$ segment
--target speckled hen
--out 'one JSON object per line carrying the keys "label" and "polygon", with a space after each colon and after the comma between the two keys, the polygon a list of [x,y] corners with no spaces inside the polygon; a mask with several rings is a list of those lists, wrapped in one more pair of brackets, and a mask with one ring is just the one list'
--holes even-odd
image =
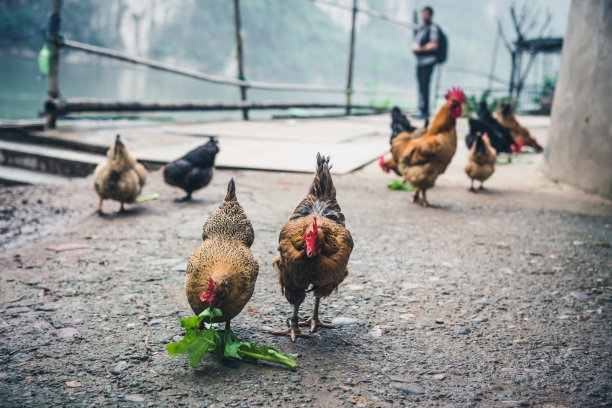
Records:
{"label": "speckled hen", "polygon": [[223,316],[214,319],[218,322],[226,322],[226,329],[230,328],[230,320],[239,314],[250,299],[253,293],[259,269],[257,260],[253,257],[250,248],[254,240],[254,230],[243,209],[236,197],[234,180],[232,178],[228,185],[227,193],[224,200],[204,224],[202,236],[203,240],[191,257],[188,263],[185,285],[187,298],[190,305],[195,314],[199,314],[211,305],[205,301],[201,300],[202,293],[206,291],[211,277],[215,285],[215,307],[221,309]]}
{"label": "speckled hen", "polygon": [[94,185],[95,189],[99,196],[99,204],[96,211],[100,214],[103,214],[102,205],[104,199],[112,199],[121,202],[120,211],[124,211],[124,203],[133,203],[139,195],[146,180],[147,172],[143,165],[138,163],[134,157],[129,154],[125,145],[117,134],[114,145],[107,151],[107,158],[106,162],[99,164],[96,168],[93,175]]}

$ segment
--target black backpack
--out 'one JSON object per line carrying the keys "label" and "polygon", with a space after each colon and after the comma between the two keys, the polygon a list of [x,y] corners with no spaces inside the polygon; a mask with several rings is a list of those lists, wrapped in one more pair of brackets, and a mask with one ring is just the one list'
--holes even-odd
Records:
{"label": "black backpack", "polygon": [[439,36],[438,47],[436,51],[436,63],[439,64],[446,62],[447,58],[448,42],[447,37],[438,24],[437,26]]}

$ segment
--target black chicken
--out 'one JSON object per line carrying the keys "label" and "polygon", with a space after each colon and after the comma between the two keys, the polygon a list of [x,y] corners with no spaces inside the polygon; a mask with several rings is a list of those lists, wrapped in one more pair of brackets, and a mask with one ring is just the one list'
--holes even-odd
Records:
{"label": "black chicken", "polygon": [[188,195],[176,201],[189,201],[193,192],[208,185],[212,178],[215,158],[219,150],[217,138],[212,137],[207,143],[191,151],[181,158],[163,167],[162,172],[165,182],[170,185],[182,188]]}
{"label": "black chicken", "polygon": [[399,135],[400,133],[404,132],[413,133],[416,127],[412,126],[410,122],[406,116],[401,113],[400,109],[397,106],[392,109],[391,114],[392,119],[391,126],[392,133],[391,138],[392,139]]}
{"label": "black chicken", "polygon": [[491,145],[495,148],[497,152],[511,153],[513,151],[512,146],[514,145],[516,150],[518,147],[515,141],[511,135],[510,130],[506,127],[502,125],[493,117],[486,104],[483,100],[480,104],[477,114],[479,119],[469,118],[469,133],[466,137],[466,144],[469,149],[474,141],[477,134],[481,134],[488,133]]}

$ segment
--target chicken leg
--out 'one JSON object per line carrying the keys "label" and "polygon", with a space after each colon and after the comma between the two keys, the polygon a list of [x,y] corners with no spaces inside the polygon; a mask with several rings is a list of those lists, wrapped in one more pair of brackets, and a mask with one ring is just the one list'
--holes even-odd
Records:
{"label": "chicken leg", "polygon": [[420,202],[420,195],[419,197],[420,190],[418,188],[413,192],[412,197],[412,199],[413,203],[417,203]]}
{"label": "chicken leg", "polygon": [[174,199],[175,202],[187,202],[192,200],[192,192],[187,192],[186,196],[179,198]]}
{"label": "chicken leg", "polygon": [[121,202],[120,209],[119,208],[119,213],[121,213],[125,212],[124,204],[125,203]]}
{"label": "chicken leg", "polygon": [[438,208],[438,206],[429,203],[426,197],[426,190],[422,190],[422,197],[420,201],[421,205],[425,208],[429,207],[434,208]]}
{"label": "chicken leg", "polygon": [[486,190],[484,186],[483,185],[484,181],[481,181],[481,183],[479,189],[480,190]]}
{"label": "chicken leg", "polygon": [[102,209],[103,199],[104,198],[100,197],[99,202],[99,204],[97,208],[94,212],[93,214],[105,215],[105,214]]}
{"label": "chicken leg", "polygon": [[316,297],[313,311],[311,317],[305,321],[299,323],[300,326],[309,325],[310,327],[310,332],[313,333],[316,331],[317,327],[331,328],[335,327],[330,324],[321,322],[318,317],[319,309],[320,298]]}
{"label": "chicken leg", "polygon": [[294,312],[292,318],[288,320],[288,329],[273,332],[273,334],[278,335],[290,335],[292,342],[295,342],[296,337],[310,337],[310,335],[301,331],[298,326],[298,317],[299,305],[294,305]]}
{"label": "chicken leg", "polygon": [[471,181],[471,185],[469,189],[470,192],[476,193],[476,189],[474,187],[474,180],[472,177]]}

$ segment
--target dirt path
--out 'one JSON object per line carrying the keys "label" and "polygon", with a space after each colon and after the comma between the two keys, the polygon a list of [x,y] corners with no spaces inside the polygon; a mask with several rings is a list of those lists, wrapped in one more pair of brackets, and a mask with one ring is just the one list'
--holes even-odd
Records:
{"label": "dirt path", "polygon": [[[551,183],[537,172],[537,164],[500,167],[485,193],[469,194],[460,157],[427,197],[441,209],[423,209],[409,203],[409,193],[388,191],[384,184],[391,179],[373,165],[350,175],[334,177],[339,199],[355,242],[347,280],[321,307],[322,319],[333,320],[338,326],[292,344],[287,338],[271,336],[268,331],[282,328],[292,309],[282,296],[271,263],[276,251],[278,232],[307,189],[312,176],[280,173],[217,171],[211,187],[196,194],[197,203],[174,204],[171,199],[182,194],[162,184],[159,173],[152,173],[144,193],[161,192],[164,199],[138,205],[127,215],[102,218],[88,215],[97,202],[89,180],[54,189],[36,187],[3,189],[0,203],[4,211],[0,282],[0,396],[3,406],[103,406],[145,404],[152,406],[482,406],[597,406],[610,404],[612,377],[611,275],[612,203]],[[274,346],[296,357],[301,367],[295,372],[265,364],[229,363],[209,355],[197,369],[189,369],[186,356],[168,357],[164,346],[182,333],[175,319],[191,314],[183,290],[185,262],[199,243],[202,223],[222,199],[227,181],[233,176],[236,180],[238,197],[257,231],[253,251],[260,263],[260,274],[250,308],[233,320],[233,328],[241,339]],[[87,248],[61,252],[46,250],[50,245],[83,244]],[[304,318],[310,313],[313,298],[308,297],[300,312]],[[107,203],[109,211],[118,205]]]}

